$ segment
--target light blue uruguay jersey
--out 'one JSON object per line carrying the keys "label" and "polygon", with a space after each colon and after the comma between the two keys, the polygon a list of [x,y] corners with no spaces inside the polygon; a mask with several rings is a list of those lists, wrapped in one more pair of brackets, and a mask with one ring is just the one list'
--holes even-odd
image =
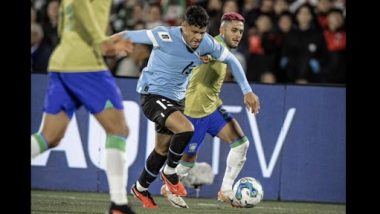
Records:
{"label": "light blue uruguay jersey", "polygon": [[228,49],[219,44],[212,36],[206,33],[198,48],[194,51],[188,47],[181,33],[181,27],[166,27],[160,26],[150,30],[124,31],[123,37],[130,40],[135,43],[152,44],[153,48],[147,65],[144,69],[138,81],[137,88],[137,92],[143,94],[157,94],[178,101],[184,99],[186,89],[191,71],[194,67],[202,63],[200,56],[209,54],[216,59],[224,62],[230,65],[233,74],[244,94],[252,91],[247,81],[243,70],[237,59],[230,53]]}

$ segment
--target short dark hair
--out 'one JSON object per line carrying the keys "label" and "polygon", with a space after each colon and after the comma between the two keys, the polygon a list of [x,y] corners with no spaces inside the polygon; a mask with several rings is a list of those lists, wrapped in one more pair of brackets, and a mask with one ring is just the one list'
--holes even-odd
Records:
{"label": "short dark hair", "polygon": [[206,11],[203,7],[195,5],[196,6],[191,6],[187,8],[184,19],[189,25],[192,25],[201,28],[207,27],[209,23],[209,17]]}

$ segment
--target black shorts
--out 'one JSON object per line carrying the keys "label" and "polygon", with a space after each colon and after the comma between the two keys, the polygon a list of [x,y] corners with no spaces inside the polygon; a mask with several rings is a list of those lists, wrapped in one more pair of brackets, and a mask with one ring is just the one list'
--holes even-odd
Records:
{"label": "black shorts", "polygon": [[172,113],[176,111],[184,112],[184,101],[178,102],[170,99],[163,96],[152,94],[141,94],[141,106],[145,116],[150,120],[155,123],[155,131],[161,134],[174,135],[170,130],[166,128],[165,123],[168,116]]}

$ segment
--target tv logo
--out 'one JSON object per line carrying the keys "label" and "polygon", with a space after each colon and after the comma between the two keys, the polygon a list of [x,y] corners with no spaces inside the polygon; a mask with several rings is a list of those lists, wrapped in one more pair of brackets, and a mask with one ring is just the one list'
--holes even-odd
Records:
{"label": "tv logo", "polygon": [[[31,161],[32,166],[46,166],[51,152],[62,151],[65,153],[69,168],[88,168],[88,163],[85,157],[85,150],[81,138],[75,114],[71,121],[64,137],[58,146],[45,152]],[[263,177],[270,178],[275,166],[284,143],[285,139],[294,117],[296,110],[295,108],[290,108],[287,113],[278,137],[273,151],[267,163],[263,148],[263,144],[260,135],[257,122],[255,116],[246,110],[246,116],[249,122],[249,129],[253,137],[253,143],[251,138],[250,141],[255,147]],[[147,129],[140,129],[140,107],[135,101],[124,101],[126,120],[130,129],[130,133],[127,141],[126,152],[127,166],[130,167],[136,160],[138,153],[139,143],[144,143],[139,140],[139,132],[145,130],[147,136],[146,145],[145,159],[147,158],[154,147],[155,134],[153,122],[148,121],[147,125]],[[105,153],[104,153],[106,137],[106,133],[94,117],[90,114],[89,125],[87,150],[91,164],[101,169],[105,170]],[[213,140],[212,165],[213,171],[216,176],[219,172],[220,152],[220,139],[216,137]],[[231,113],[241,113],[243,109],[241,106],[224,105],[224,108]]]}

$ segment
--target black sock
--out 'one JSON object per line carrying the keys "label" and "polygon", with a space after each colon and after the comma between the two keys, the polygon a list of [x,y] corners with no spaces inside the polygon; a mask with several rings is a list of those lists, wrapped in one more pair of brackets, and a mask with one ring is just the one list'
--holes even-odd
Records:
{"label": "black sock", "polygon": [[194,132],[193,131],[189,131],[189,132],[178,133],[172,136],[169,148],[168,155],[168,160],[167,165],[170,167],[174,168],[178,165],[179,161],[180,160],[187,145],[190,141],[192,137]]}
{"label": "black sock", "polygon": [[164,164],[167,158],[167,156],[163,156],[159,154],[154,150],[153,150],[147,159],[144,170],[142,172],[138,180],[141,185],[146,188],[148,188],[150,184],[154,181],[159,173],[159,171]]}

